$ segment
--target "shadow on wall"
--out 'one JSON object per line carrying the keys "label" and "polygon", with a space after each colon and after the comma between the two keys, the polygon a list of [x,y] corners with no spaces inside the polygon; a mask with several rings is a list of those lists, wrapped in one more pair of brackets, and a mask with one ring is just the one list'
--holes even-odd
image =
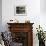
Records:
{"label": "shadow on wall", "polygon": [[2,0],[0,0],[0,31],[2,31]]}
{"label": "shadow on wall", "polygon": [[46,0],[40,0],[40,9],[41,13],[45,13],[46,15]]}

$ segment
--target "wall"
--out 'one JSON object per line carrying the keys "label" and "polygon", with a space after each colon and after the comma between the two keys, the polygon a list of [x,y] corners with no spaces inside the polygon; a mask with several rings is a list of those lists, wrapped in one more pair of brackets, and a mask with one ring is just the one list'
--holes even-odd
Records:
{"label": "wall", "polygon": [[45,14],[46,12],[46,0],[40,0],[40,6],[41,12]]}
{"label": "wall", "polygon": [[1,30],[2,28],[2,0],[0,0],[0,31],[3,31]]}
{"label": "wall", "polygon": [[46,20],[45,22],[46,18],[46,0],[40,0],[40,23],[43,28],[44,31],[46,31]]}
{"label": "wall", "polygon": [[[46,29],[45,26],[46,28],[45,24],[46,26],[46,22],[44,21],[46,18],[46,16],[41,12],[42,10],[41,9],[43,6],[40,7],[40,0],[19,0],[21,1],[17,0],[2,0],[2,23],[3,29],[1,30],[6,31],[8,30],[8,27],[7,22],[11,19],[16,19],[20,21],[18,22],[24,22],[26,20],[30,20],[31,23],[34,23],[33,28],[33,44],[34,46],[38,46],[38,40],[36,36],[36,26],[37,28],[40,23],[42,27]],[[15,10],[14,8],[17,6],[15,5],[25,5],[26,7],[27,12],[26,16],[16,16],[14,9]],[[42,3],[41,4],[42,6]]]}

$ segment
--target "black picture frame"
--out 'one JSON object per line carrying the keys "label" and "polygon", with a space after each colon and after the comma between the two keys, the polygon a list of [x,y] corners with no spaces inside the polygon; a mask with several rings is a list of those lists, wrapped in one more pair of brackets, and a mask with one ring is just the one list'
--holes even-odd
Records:
{"label": "black picture frame", "polygon": [[16,6],[15,11],[15,13],[13,14],[18,15],[23,15],[21,16],[26,15],[26,7],[24,6]]}

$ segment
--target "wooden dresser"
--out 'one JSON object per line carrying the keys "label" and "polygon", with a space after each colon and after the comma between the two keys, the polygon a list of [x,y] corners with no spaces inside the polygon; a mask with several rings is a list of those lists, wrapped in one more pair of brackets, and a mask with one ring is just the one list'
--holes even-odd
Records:
{"label": "wooden dresser", "polygon": [[31,29],[33,29],[32,25],[34,24],[32,23],[6,23],[9,25],[8,29],[9,27],[9,31],[11,31],[12,35],[13,42],[14,41],[18,43],[22,43],[22,45],[20,46],[33,46],[33,30]]}

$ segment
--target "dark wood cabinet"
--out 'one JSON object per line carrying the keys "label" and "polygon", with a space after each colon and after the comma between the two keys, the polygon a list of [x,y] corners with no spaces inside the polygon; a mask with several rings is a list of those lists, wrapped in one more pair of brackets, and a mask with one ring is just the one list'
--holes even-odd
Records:
{"label": "dark wood cabinet", "polygon": [[23,45],[21,46],[33,46],[33,30],[31,29],[33,29],[32,25],[34,24],[32,23],[6,23],[10,26],[8,27],[10,32],[12,33],[12,37],[13,41],[17,42],[18,43],[22,43]]}

